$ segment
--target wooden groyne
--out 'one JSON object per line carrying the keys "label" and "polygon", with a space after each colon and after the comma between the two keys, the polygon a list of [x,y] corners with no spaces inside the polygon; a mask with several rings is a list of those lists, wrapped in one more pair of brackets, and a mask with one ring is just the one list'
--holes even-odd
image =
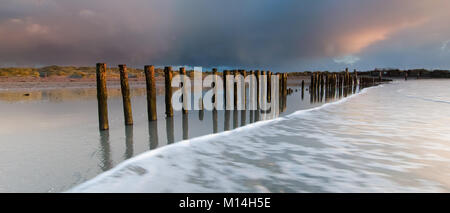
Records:
{"label": "wooden groyne", "polygon": [[[227,103],[233,102],[231,110],[234,110],[232,118],[234,128],[244,125],[248,122],[252,123],[261,119],[265,119],[260,109],[260,104],[265,103],[270,103],[275,100],[279,103],[279,112],[284,112],[287,107],[287,96],[293,94],[294,90],[288,87],[288,73],[273,73],[269,71],[253,70],[247,71],[243,69],[229,70],[224,70],[223,75],[219,75],[218,69],[213,68],[211,72],[214,76],[211,88],[214,92],[212,99],[213,106],[212,113],[213,124],[212,128],[214,133],[218,132],[218,114],[217,102],[218,98],[223,98],[225,112],[224,116],[225,120],[224,126],[224,130],[231,130],[231,117],[230,110],[226,109]],[[311,102],[320,102],[335,97],[345,97],[359,89],[375,85],[385,81],[384,72],[377,72],[377,75],[366,75],[355,70],[351,73],[348,69],[340,72],[314,72],[310,73],[309,87],[304,79],[298,85],[302,101],[306,91],[309,91]],[[96,68],[99,127],[100,130],[109,130],[107,98],[108,99],[106,82],[107,72],[106,64],[102,63],[98,63]],[[172,103],[172,96],[173,92],[172,79],[174,74],[171,66],[166,66],[163,73],[164,80],[165,109],[167,134],[170,142],[173,142],[174,128],[173,119],[174,113]],[[157,121],[158,117],[157,114],[155,68],[153,65],[146,65],[143,69],[145,76],[147,99],[147,114],[149,122]],[[127,68],[126,64],[122,64],[118,66],[120,73],[120,81],[125,125],[129,126],[133,125],[133,116],[129,82]],[[188,129],[188,115],[191,108],[190,104],[186,104],[190,97],[187,83],[189,78],[193,78],[193,72],[188,73],[184,67],[180,67],[178,73],[182,76],[180,85],[179,86],[182,91],[181,97],[183,104],[181,111],[183,116],[182,123],[183,130]],[[250,117],[248,121],[246,111],[250,105],[247,100],[253,100],[256,94],[256,109],[250,110]],[[254,76],[255,82],[250,81],[248,82],[243,81],[238,84],[236,80],[238,75],[245,77],[248,75]],[[203,120],[204,114],[203,101],[201,98],[198,103],[199,109],[199,120]],[[217,83],[219,80],[218,76],[222,76],[224,92],[218,93]],[[278,84],[276,88],[272,87],[272,79],[278,77]],[[255,94],[250,93],[248,85],[256,86]],[[231,82],[228,82],[225,77],[229,75],[235,79]],[[183,140],[189,137],[187,131],[183,131]],[[238,109],[238,102],[243,103],[244,109]],[[237,110],[241,110],[240,122],[238,120],[238,115]],[[223,94],[223,97],[218,97],[217,94]],[[238,93],[242,95],[238,101]],[[280,97],[273,97],[274,93]],[[248,90],[249,96],[246,95]]]}

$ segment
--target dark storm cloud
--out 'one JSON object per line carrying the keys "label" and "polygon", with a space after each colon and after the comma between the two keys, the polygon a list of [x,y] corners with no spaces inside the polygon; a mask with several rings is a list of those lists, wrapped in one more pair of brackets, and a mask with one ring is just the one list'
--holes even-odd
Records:
{"label": "dark storm cloud", "polygon": [[[409,51],[416,51],[413,44],[427,43],[429,48],[450,38],[450,33],[434,28],[435,33],[441,33],[433,37],[425,37],[420,33],[430,29],[425,26],[438,25],[443,28],[449,20],[447,13],[450,5],[447,1],[441,0],[431,2],[418,0],[385,0],[371,1],[367,0],[311,1],[285,0],[281,1],[270,0],[232,0],[228,1],[210,0],[155,0],[151,1],[87,0],[76,1],[64,0],[0,0],[0,62],[4,65],[39,65],[56,64],[91,65],[102,60],[111,64],[125,63],[133,65],[156,64],[219,66],[270,67],[290,69],[312,65],[316,62],[330,65],[336,62],[346,61],[349,55],[361,60],[356,62],[369,66],[377,61],[371,55],[378,56],[387,50],[392,49],[387,55],[397,50],[388,47],[404,39],[395,36],[405,30],[415,29],[418,36],[411,36],[409,43],[403,43],[409,47]],[[385,45],[385,49],[367,54],[378,45]],[[345,60],[332,60],[343,56]],[[380,66],[388,65],[380,62]]]}

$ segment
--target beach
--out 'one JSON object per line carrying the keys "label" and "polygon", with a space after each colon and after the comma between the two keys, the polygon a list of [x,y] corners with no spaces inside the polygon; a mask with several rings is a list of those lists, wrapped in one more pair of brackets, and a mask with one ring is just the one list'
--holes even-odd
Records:
{"label": "beach", "polygon": [[448,125],[450,121],[450,93],[447,80],[424,80],[422,81],[395,82],[365,89],[361,92],[338,101],[308,109],[303,109],[276,119],[250,125],[227,132],[187,140],[156,150],[144,153],[119,165],[115,168],[98,176],[92,180],[73,188],[69,192],[242,192],[450,192],[450,145],[448,141],[450,129]]}

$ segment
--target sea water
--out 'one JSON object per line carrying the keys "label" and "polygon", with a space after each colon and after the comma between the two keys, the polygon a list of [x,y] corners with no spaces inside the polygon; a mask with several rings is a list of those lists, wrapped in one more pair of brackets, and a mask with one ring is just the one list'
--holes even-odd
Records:
{"label": "sea water", "polygon": [[301,109],[276,119],[251,124],[229,131],[194,138],[141,154],[124,162],[91,180],[72,188],[69,192],[450,192],[450,93],[449,80],[419,80],[417,81],[399,81],[365,89],[359,93],[334,102],[306,109]]}

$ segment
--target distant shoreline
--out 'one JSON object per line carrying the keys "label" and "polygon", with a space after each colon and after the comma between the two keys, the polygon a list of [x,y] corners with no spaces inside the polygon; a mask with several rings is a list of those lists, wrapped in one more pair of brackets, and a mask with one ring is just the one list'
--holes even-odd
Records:
{"label": "distant shoreline", "polygon": [[[0,68],[0,91],[8,91],[12,90],[23,91],[49,89],[96,88],[95,67],[51,66],[40,68]],[[434,70],[416,69],[410,70],[388,69],[377,69],[370,71],[358,71],[358,76],[365,76],[378,77],[381,71],[384,78],[393,79],[400,78],[404,78],[405,73],[408,73],[408,78],[412,79],[421,78],[425,79],[430,78],[450,78],[450,71],[446,70]],[[130,87],[145,87],[145,78],[143,70],[140,69],[128,68]],[[307,85],[310,80],[311,71],[306,71],[302,72],[288,72],[288,85],[298,85],[303,79]],[[119,76],[117,68],[109,68],[107,77],[108,87],[115,88],[120,88],[120,83]],[[164,80],[163,69],[156,67],[155,72],[156,87],[163,88],[164,84]],[[320,71],[324,73],[339,73],[335,72]],[[204,71],[204,76],[212,72]],[[174,69],[174,74],[178,71]]]}
{"label": "distant shoreline", "polygon": [[[32,90],[55,89],[66,89],[89,88],[96,88],[96,78],[74,78],[59,76],[54,77],[0,77],[0,92],[5,90],[10,91],[27,91]],[[129,78],[130,87],[135,88],[145,87],[146,85],[145,78],[141,77],[134,78]],[[309,76],[291,76],[288,82],[288,85],[296,85],[302,82],[300,81],[305,79],[305,83],[309,83]],[[107,86],[110,88],[120,88],[120,82],[119,78],[107,78]],[[155,77],[156,81],[156,87],[163,89],[164,85],[164,79],[161,75],[157,77]]]}

